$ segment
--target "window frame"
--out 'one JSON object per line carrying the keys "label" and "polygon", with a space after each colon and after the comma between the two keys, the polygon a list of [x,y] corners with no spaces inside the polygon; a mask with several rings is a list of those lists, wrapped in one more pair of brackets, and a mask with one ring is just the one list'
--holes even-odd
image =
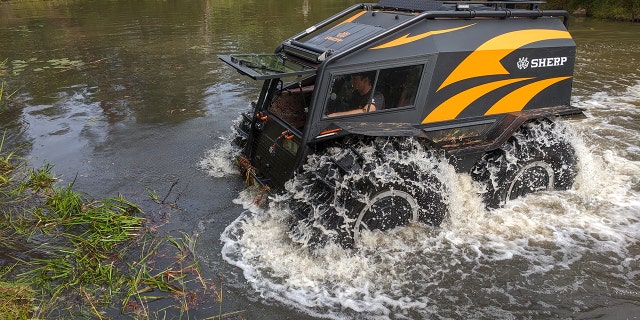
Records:
{"label": "window frame", "polygon": [[[419,63],[387,65],[388,67],[371,69],[356,69],[352,68],[338,69],[329,72],[327,92],[322,113],[322,119],[368,114],[375,114],[392,111],[414,108],[423,82],[424,73],[428,70],[427,65],[427,61],[420,61]],[[405,89],[412,87],[413,95],[408,103],[399,106],[402,97],[393,98],[389,95],[385,96],[385,104],[384,109],[350,114],[343,114],[331,116],[331,114],[340,111],[336,108],[335,101],[340,97],[335,97],[336,92],[343,95],[346,89],[338,90],[334,90],[336,81],[342,81],[342,86],[349,80],[343,80],[352,75],[362,73],[375,72],[374,81],[369,99],[380,90],[384,90],[393,91],[387,82],[387,88],[381,89],[381,81],[388,81],[394,72],[399,73],[409,71],[413,69],[411,84],[407,85],[406,81],[409,76],[405,74],[405,78],[400,85]],[[357,110],[357,106],[350,109],[346,109],[346,111]]]}

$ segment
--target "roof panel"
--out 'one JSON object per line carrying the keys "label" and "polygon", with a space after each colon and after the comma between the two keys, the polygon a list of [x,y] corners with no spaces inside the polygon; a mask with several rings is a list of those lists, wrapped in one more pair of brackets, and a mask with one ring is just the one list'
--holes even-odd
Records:
{"label": "roof panel", "polygon": [[315,36],[304,42],[310,44],[332,50],[335,52],[339,52],[352,47],[357,44],[366,40],[384,31],[386,29],[380,27],[355,23],[351,22],[347,22],[330,29]]}

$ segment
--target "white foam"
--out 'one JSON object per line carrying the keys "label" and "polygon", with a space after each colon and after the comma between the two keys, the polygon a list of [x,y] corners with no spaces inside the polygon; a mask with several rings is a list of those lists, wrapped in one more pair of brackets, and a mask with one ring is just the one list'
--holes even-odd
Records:
{"label": "white foam", "polygon": [[209,175],[213,177],[221,177],[238,174],[238,171],[233,156],[239,153],[239,149],[232,142],[230,137],[219,137],[220,141],[218,145],[207,151],[204,157],[200,161],[198,165],[203,170]]}
{"label": "white foam", "polygon": [[[589,271],[582,271],[585,276],[576,276],[576,265],[594,266],[592,259],[597,260],[597,267],[612,275],[607,279],[612,287],[633,287],[637,278],[637,249],[630,251],[640,241],[640,165],[637,132],[624,133],[625,126],[620,117],[625,116],[640,121],[640,110],[636,107],[640,98],[640,85],[628,89],[624,98],[598,93],[580,103],[593,116],[568,124],[575,135],[571,139],[579,158],[579,172],[574,189],[562,192],[544,192],[508,202],[504,208],[486,212],[478,194],[478,188],[468,175],[455,173],[443,163],[438,167],[451,192],[449,197],[450,215],[439,229],[418,224],[383,232],[364,232],[359,250],[345,250],[333,244],[312,253],[293,243],[287,236],[286,212],[275,206],[265,209],[254,207],[250,194],[244,194],[238,199],[248,210],[229,226],[222,235],[224,260],[240,269],[256,295],[317,317],[339,319],[359,318],[388,319],[444,317],[449,318],[503,318],[526,316],[531,308],[553,309],[559,307],[558,296],[581,290],[591,282]],[[584,307],[584,302],[577,298],[569,303],[576,311]],[[610,148],[625,144],[624,150]]]}

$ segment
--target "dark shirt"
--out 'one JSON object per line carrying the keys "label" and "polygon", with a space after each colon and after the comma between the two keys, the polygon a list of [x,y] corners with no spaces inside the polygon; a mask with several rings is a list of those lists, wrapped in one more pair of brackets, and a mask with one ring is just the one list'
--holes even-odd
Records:
{"label": "dark shirt", "polygon": [[369,102],[370,93],[363,95],[359,95],[356,91],[353,98],[355,102],[350,105],[355,106],[361,109],[365,107],[366,105],[370,103],[374,105],[376,110],[380,110],[384,109],[384,95],[379,92],[374,93],[373,99]]}

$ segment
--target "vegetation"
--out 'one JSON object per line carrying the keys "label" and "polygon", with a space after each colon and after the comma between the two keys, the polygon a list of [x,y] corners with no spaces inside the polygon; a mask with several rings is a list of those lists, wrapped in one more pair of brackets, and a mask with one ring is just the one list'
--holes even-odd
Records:
{"label": "vegetation", "polygon": [[[0,112],[5,108],[8,102],[15,93],[15,91],[8,94],[5,91],[5,86],[6,84],[4,80],[0,78]],[[7,72],[6,67],[7,59],[3,59],[5,60],[0,61],[0,77],[4,76]]]}
{"label": "vegetation", "polygon": [[[640,21],[640,0],[547,0],[546,9],[562,9],[596,18],[626,21]],[[2,1],[25,2],[24,0],[2,0]],[[43,3],[47,3],[50,1],[35,1],[34,4]]]}
{"label": "vegetation", "polygon": [[[222,292],[211,282],[201,276],[198,263],[194,256],[195,239],[185,235],[178,238],[156,235],[141,209],[121,196],[97,200],[75,191],[72,183],[64,187],[55,186],[56,179],[51,172],[52,166],[47,164],[38,169],[30,169],[12,152],[3,152],[4,133],[0,141],[0,319],[63,318],[88,317],[102,319],[122,313],[137,318],[166,318],[168,314],[178,314],[180,318],[189,318],[189,311],[204,301],[221,303]],[[153,310],[149,307],[149,303],[168,297],[171,302]],[[222,314],[221,309],[213,318],[222,319],[242,312]],[[212,299],[202,299],[208,295]]]}
{"label": "vegetation", "polygon": [[569,11],[584,14],[593,17],[603,19],[611,19],[625,21],[640,21],[640,0],[548,0],[544,8],[553,9],[565,9]]}

